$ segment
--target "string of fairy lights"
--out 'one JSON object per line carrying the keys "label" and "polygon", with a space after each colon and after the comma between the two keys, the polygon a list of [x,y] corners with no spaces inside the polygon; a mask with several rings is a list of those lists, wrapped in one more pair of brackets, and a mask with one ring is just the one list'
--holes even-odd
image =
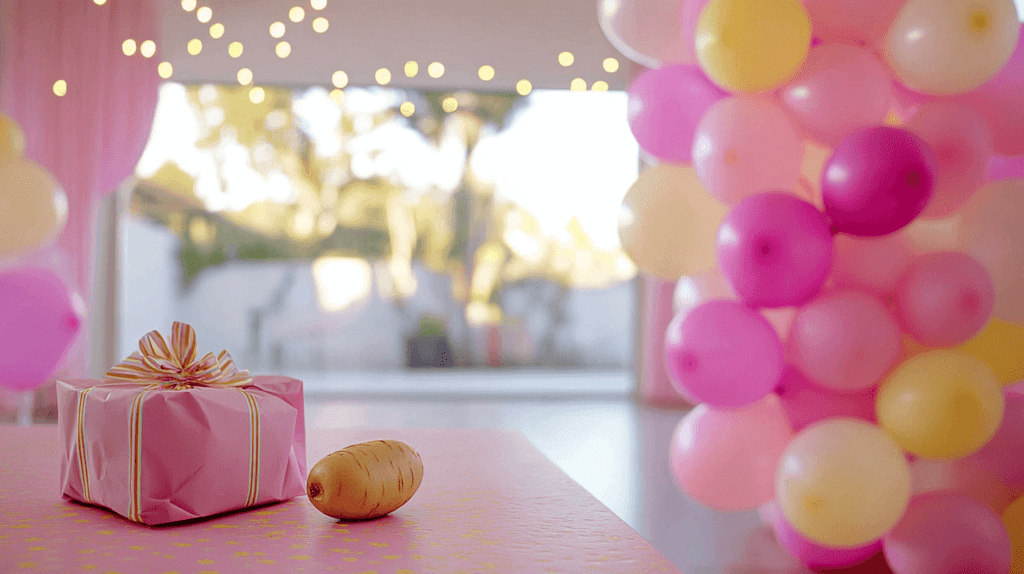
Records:
{"label": "string of fairy lights", "polygon": [[[203,24],[209,24],[209,37],[214,40],[222,39],[226,31],[223,23],[213,22],[213,10],[208,6],[199,6],[198,0],[181,0],[181,9],[189,13],[194,12],[197,20]],[[266,97],[265,89],[254,84],[255,76],[251,68],[241,67],[235,77],[241,86],[250,86],[248,97],[253,104],[262,103]],[[292,51],[291,44],[284,38],[288,25],[282,21],[276,21],[269,25],[269,35],[278,41],[275,47],[275,54],[282,59],[290,56]],[[156,53],[156,43],[152,40],[137,41],[129,37],[122,42],[122,52],[129,57],[139,54],[145,58],[152,58]],[[344,70],[332,72],[330,100],[339,106],[344,99],[344,90],[349,83],[349,76]],[[326,33],[331,25],[327,18],[316,14],[325,9],[329,0],[310,0],[310,8],[314,13],[311,22],[312,29],[319,34]],[[293,6],[288,11],[287,20],[294,24],[299,24],[306,20],[307,10],[301,6]],[[433,79],[440,79],[445,74],[445,67],[441,62],[433,61],[426,66],[426,74]],[[390,69],[382,67],[375,71],[374,78],[378,85],[387,86],[394,79]],[[477,77],[484,82],[492,81],[497,73],[494,67],[484,64],[477,69]],[[199,56],[205,47],[201,38],[191,38],[186,45],[188,55]],[[410,60],[404,64],[403,74],[408,78],[415,78],[421,70],[418,61]],[[157,65],[157,72],[162,79],[168,80],[173,76],[174,68],[170,62],[164,61]],[[236,59],[242,56],[245,47],[239,40],[228,43],[227,51],[230,57]],[[533,86],[529,79],[523,78],[516,82],[515,91],[524,97],[532,92]],[[602,63],[603,70],[611,75],[619,70],[619,61],[614,57],[606,57]],[[572,67],[575,57],[569,50],[557,54],[557,61],[564,68]],[[579,92],[587,91],[589,83],[580,76],[570,81],[569,90]],[[442,99],[442,109],[449,113],[457,111],[459,103],[458,98],[453,96]],[[67,81],[60,79],[53,84],[53,93],[60,98],[68,93]],[[415,113],[415,105],[410,101],[406,101],[398,107],[403,116],[410,117]],[[596,80],[590,86],[590,91],[601,92],[608,91],[609,85],[605,80]],[[103,6],[108,0],[92,0],[95,5]]]}

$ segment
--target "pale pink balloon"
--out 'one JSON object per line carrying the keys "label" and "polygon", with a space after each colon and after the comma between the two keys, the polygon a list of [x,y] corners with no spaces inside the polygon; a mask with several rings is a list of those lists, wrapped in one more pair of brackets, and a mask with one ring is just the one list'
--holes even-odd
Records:
{"label": "pale pink balloon", "polygon": [[838,287],[855,288],[878,296],[884,300],[894,294],[899,282],[909,267],[913,254],[911,244],[901,232],[878,237],[860,237],[842,234],[836,236],[831,282]]}
{"label": "pale pink balloon", "polygon": [[773,499],[776,467],[783,452],[793,435],[777,397],[770,395],[761,400],[736,410],[716,410],[702,404],[696,407],[685,416],[675,430],[670,447],[670,465],[677,484],[689,497],[709,508],[725,511],[751,510]]}
{"label": "pale pink balloon", "polygon": [[[673,296],[673,317],[681,317],[694,308],[710,300],[718,299],[737,300],[737,297],[724,277],[716,270],[711,270],[703,273],[681,277],[677,282]],[[783,307],[774,309],[761,309],[760,312],[776,331],[782,341],[786,340],[796,313],[796,308],[790,307]]]}
{"label": "pale pink balloon", "polygon": [[953,460],[918,459],[911,462],[910,466],[913,494],[917,495],[934,492],[955,492],[969,497],[987,506],[997,513],[1002,514],[1006,507],[1017,498],[1024,494],[1024,489],[1012,486],[1003,481],[994,471],[982,467],[970,457]]}
{"label": "pale pink balloon", "polygon": [[985,182],[989,159],[992,154],[990,130],[981,114],[972,107],[949,102],[933,102],[922,104],[903,127],[917,135],[932,147],[938,161],[938,168],[931,198],[921,216],[927,218],[942,218],[954,214]]}
{"label": "pale pink balloon", "polygon": [[996,181],[1016,179],[1024,179],[1024,155],[1018,157],[996,156],[992,157],[989,162],[986,177],[987,181]]}
{"label": "pale pink balloon", "polygon": [[968,255],[954,252],[942,252],[917,256],[901,281],[895,297],[896,316],[905,331],[920,343],[930,347],[947,347],[964,343],[978,333],[988,321],[994,305],[995,293],[993,283],[986,270],[978,261]]}
{"label": "pale pink balloon", "polygon": [[994,149],[998,154],[1010,156],[1024,155],[1024,77],[1024,32],[1018,39],[1016,47],[1008,63],[990,80],[975,90],[962,96],[961,99],[975,106],[985,117],[992,132]]}
{"label": "pale pink balloon", "polygon": [[851,393],[839,393],[833,390],[824,388],[815,384],[795,368],[789,366],[776,392],[783,406],[794,432],[798,432],[811,424],[830,417],[858,418],[870,422],[875,422],[875,389]]}
{"label": "pale pink balloon", "polygon": [[781,102],[802,128],[816,141],[832,146],[845,136],[861,128],[882,123],[893,106],[894,100],[891,76],[876,56],[866,49],[842,44],[824,44],[810,50],[808,57],[796,78],[780,91]]}
{"label": "pale pink balloon", "polygon": [[841,290],[824,295],[801,308],[795,320],[790,336],[789,347],[793,364],[812,380],[824,387],[840,392],[854,392],[866,390],[878,383],[894,364],[900,355],[902,335],[889,309],[873,296],[855,290]]}
{"label": "pale pink balloon", "polygon": [[1017,392],[1006,392],[1004,417],[998,430],[989,442],[978,451],[969,456],[968,460],[980,467],[993,472],[1009,485],[1016,488],[1024,488],[1024,458],[1021,454],[1024,447],[1024,394]]}
{"label": "pale pink balloon", "polygon": [[798,185],[803,152],[801,140],[792,122],[779,106],[767,99],[755,97],[730,97],[717,102],[707,110],[697,126],[693,143],[692,157],[694,166],[701,181],[710,193],[726,204],[734,205],[746,198],[760,192],[778,190],[794,190]]}
{"label": "pale pink balloon", "polygon": [[814,36],[826,42],[841,42],[861,46],[874,46],[880,43],[906,0],[804,0],[811,19]]}
{"label": "pale pink balloon", "polygon": [[687,28],[686,15],[695,9],[690,5],[699,3],[694,0],[599,0],[598,5],[599,24],[609,41],[618,51],[631,60],[648,68],[656,68],[662,65],[684,63],[695,63],[693,36],[695,22]]}

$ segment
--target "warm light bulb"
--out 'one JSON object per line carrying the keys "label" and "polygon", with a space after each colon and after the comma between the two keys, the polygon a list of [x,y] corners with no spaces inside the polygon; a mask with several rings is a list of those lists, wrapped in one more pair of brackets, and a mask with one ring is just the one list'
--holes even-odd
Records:
{"label": "warm light bulb", "polygon": [[345,95],[343,90],[339,89],[334,89],[330,91],[329,97],[332,103],[336,105],[340,105],[343,103]]}
{"label": "warm light bulb", "polygon": [[617,59],[613,57],[608,57],[603,60],[603,66],[604,70],[608,73],[615,73],[619,68],[619,63]]}
{"label": "warm light bulb", "polygon": [[101,6],[105,4],[107,0],[93,0],[94,3]]}
{"label": "warm light bulb", "polygon": [[404,101],[400,106],[400,113],[405,117],[411,117],[415,112],[415,105],[409,101]]}
{"label": "warm light bulb", "polygon": [[519,80],[516,85],[516,90],[520,95],[525,96],[529,94],[532,90],[532,86],[531,82],[525,79]]}
{"label": "warm light bulb", "polygon": [[276,55],[280,58],[285,58],[289,56],[291,52],[291,47],[289,42],[285,41],[280,41],[276,46],[275,51]]}
{"label": "warm light bulb", "polygon": [[576,78],[571,81],[570,86],[570,91],[584,91],[587,89],[587,85],[586,81],[581,78]]}
{"label": "warm light bulb", "polygon": [[158,73],[161,78],[165,79],[169,79],[173,73],[173,66],[169,62],[163,61],[158,66]]}
{"label": "warm light bulb", "polygon": [[574,62],[574,56],[571,52],[565,51],[558,54],[558,63],[564,67],[571,66]]}
{"label": "warm light bulb", "polygon": [[123,53],[127,56],[131,56],[135,54],[137,49],[136,43],[134,39],[126,39],[122,45],[122,49]]}
{"label": "warm light bulb", "polygon": [[237,58],[241,56],[243,52],[243,46],[241,42],[236,41],[229,44],[228,51],[229,55],[233,58]]}
{"label": "warm light bulb", "polygon": [[187,12],[190,12],[196,9],[197,5],[197,0],[182,0],[181,5],[182,9]]}
{"label": "warm light bulb", "polygon": [[154,41],[150,40],[145,40],[140,46],[140,53],[146,58],[150,58],[154,56],[156,51],[156,45]]}
{"label": "warm light bulb", "polygon": [[479,68],[478,73],[479,78],[484,81],[489,81],[493,79],[495,75],[495,71],[493,67],[489,65],[484,65]]}
{"label": "warm light bulb", "polygon": [[591,90],[597,92],[606,92],[610,89],[608,83],[602,80],[598,80],[593,83]]}
{"label": "warm light bulb", "polygon": [[323,17],[318,17],[312,21],[312,26],[315,32],[319,33],[323,33],[327,31],[329,27],[329,23],[327,19]]}
{"label": "warm light bulb", "polygon": [[270,35],[274,38],[281,38],[285,34],[286,28],[285,24],[279,21],[278,21],[271,24],[269,28]]}
{"label": "warm light bulb", "polygon": [[261,87],[252,87],[249,92],[249,97],[250,101],[254,104],[258,104],[262,103],[265,99],[265,90]]}
{"label": "warm light bulb", "polygon": [[212,9],[205,6],[198,9],[196,16],[199,22],[204,23],[208,23],[212,18]]}
{"label": "warm light bulb", "polygon": [[442,108],[445,112],[449,113],[453,112],[457,110],[458,106],[457,100],[453,97],[449,96],[442,100]]}
{"label": "warm light bulb", "polygon": [[375,76],[376,81],[381,85],[385,85],[391,82],[391,75],[390,71],[386,68],[381,68],[376,71]]}
{"label": "warm light bulb", "polygon": [[429,76],[436,79],[441,77],[444,73],[445,69],[444,65],[439,62],[434,62],[429,64],[427,70]]}
{"label": "warm light bulb", "polygon": [[224,35],[225,29],[224,25],[221,23],[216,23],[211,25],[209,33],[212,38],[216,39],[220,39]]}
{"label": "warm light bulb", "polygon": [[237,73],[237,80],[240,85],[249,85],[253,80],[253,75],[252,71],[248,68],[241,68]]}
{"label": "warm light bulb", "polygon": [[332,83],[336,88],[341,89],[345,87],[348,84],[349,80],[347,73],[339,70],[332,74]]}
{"label": "warm light bulb", "polygon": [[53,93],[59,97],[63,97],[67,92],[67,84],[65,80],[61,79],[55,82],[53,86]]}
{"label": "warm light bulb", "polygon": [[327,0],[310,0],[311,7],[315,10],[323,10],[327,4]]}
{"label": "warm light bulb", "polygon": [[189,54],[194,56],[199,54],[202,50],[202,44],[201,40],[197,39],[193,39],[188,42],[187,46],[187,50]]}
{"label": "warm light bulb", "polygon": [[417,61],[409,61],[405,63],[404,69],[405,75],[410,78],[415,77],[418,73],[419,69]]}
{"label": "warm light bulb", "polygon": [[290,20],[295,23],[301,22],[305,16],[305,11],[302,7],[298,6],[293,6],[289,11],[288,15]]}

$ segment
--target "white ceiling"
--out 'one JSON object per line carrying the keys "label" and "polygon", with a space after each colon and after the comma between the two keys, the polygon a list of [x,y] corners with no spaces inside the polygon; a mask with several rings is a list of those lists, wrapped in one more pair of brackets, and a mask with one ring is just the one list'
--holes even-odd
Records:
{"label": "white ceiling", "polygon": [[[235,83],[237,71],[244,66],[253,70],[256,85],[330,85],[333,72],[341,69],[349,75],[351,85],[375,85],[374,72],[383,66],[392,72],[391,86],[444,89],[512,90],[519,79],[528,79],[535,88],[568,88],[573,78],[584,78],[589,86],[602,79],[613,89],[623,89],[630,74],[630,64],[606,40],[597,21],[597,0],[328,0],[324,10],[312,10],[309,0],[201,0],[198,5],[212,8],[213,18],[205,24],[198,22],[196,10],[185,12],[179,0],[164,0],[164,34],[160,56],[174,65],[173,81]],[[274,54],[278,40],[271,37],[268,29],[275,20],[285,23],[287,32],[282,39],[291,43],[291,56],[281,59]],[[480,81],[476,73],[481,65],[492,65],[497,73],[491,82]],[[446,71],[439,80],[426,74],[427,63],[441,61]],[[409,79],[403,75],[404,63],[410,59],[419,62],[419,76]],[[320,16],[327,18],[330,27],[323,35],[313,32],[311,21]],[[197,57],[189,55],[185,46],[193,37],[202,40],[203,50]],[[619,71],[609,75],[601,65],[606,57],[616,57],[621,65]],[[302,5],[307,15],[297,24],[287,18],[290,7]],[[244,47],[242,57],[230,58],[227,48],[232,41],[241,41]],[[573,53],[576,61],[569,67],[560,66],[557,55],[564,50]],[[219,22],[225,26],[226,33],[216,41],[209,36],[210,25]]]}

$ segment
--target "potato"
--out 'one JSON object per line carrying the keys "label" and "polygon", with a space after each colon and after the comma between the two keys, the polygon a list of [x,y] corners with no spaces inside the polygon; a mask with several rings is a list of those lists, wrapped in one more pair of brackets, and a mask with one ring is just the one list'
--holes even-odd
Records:
{"label": "potato", "polygon": [[310,471],[307,482],[307,495],[314,506],[321,512],[334,518],[352,520],[369,519],[384,516],[400,508],[414,495],[421,483],[423,475],[423,465],[419,454],[405,443],[395,440],[376,440],[353,445],[328,455],[318,462]]}

